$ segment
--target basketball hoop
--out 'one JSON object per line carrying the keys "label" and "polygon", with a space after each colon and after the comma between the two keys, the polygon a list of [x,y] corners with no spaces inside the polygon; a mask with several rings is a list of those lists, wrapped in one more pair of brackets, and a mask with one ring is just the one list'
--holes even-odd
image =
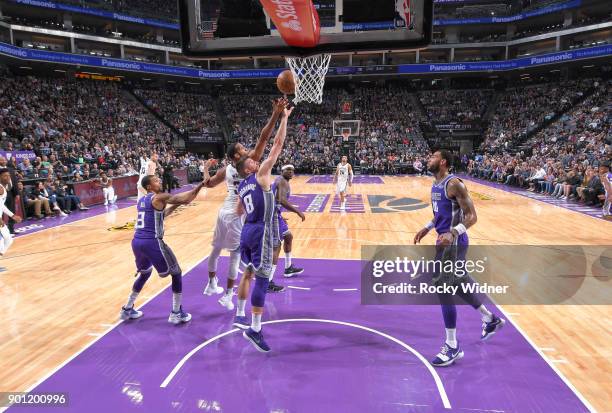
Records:
{"label": "basketball hoop", "polygon": [[325,77],[328,71],[331,57],[329,54],[323,54],[307,57],[287,57],[286,60],[294,77],[295,85],[295,97],[292,101],[297,104],[302,101],[319,104],[322,104],[322,99]]}

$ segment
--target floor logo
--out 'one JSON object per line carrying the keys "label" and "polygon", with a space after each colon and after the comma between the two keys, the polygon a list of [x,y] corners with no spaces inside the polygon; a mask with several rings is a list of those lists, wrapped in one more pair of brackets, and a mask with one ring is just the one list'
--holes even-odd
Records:
{"label": "floor logo", "polygon": [[44,225],[36,224],[32,224],[30,225],[18,228],[15,229],[15,233],[20,234],[26,233],[30,231],[46,227]]}
{"label": "floor logo", "polygon": [[492,200],[495,199],[491,196],[487,194],[483,194],[478,192],[470,191],[469,190],[470,195],[474,198],[481,200]]}
{"label": "floor logo", "polygon": [[372,213],[388,213],[405,212],[417,210],[429,207],[429,205],[421,200],[412,198],[399,198],[387,195],[368,195],[368,199]]}

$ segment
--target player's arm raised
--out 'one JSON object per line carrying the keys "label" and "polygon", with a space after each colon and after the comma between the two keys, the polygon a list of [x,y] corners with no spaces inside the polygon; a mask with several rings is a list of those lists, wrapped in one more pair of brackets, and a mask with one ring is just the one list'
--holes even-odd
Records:
{"label": "player's arm raised", "polygon": [[174,205],[181,205],[188,204],[194,200],[199,192],[204,186],[204,182],[200,183],[200,184],[190,191],[175,195],[164,193],[157,194],[153,197],[152,202],[154,208],[160,210],[164,210],[167,204]]}
{"label": "player's arm raised", "polygon": [[303,222],[305,219],[305,215],[293,205],[288,201],[287,193],[287,189],[288,183],[282,178],[278,187],[279,201],[282,206],[288,211],[296,213],[301,219]]}
{"label": "player's arm raised", "polygon": [[210,167],[217,161],[208,159],[204,164],[204,173],[203,171],[204,179],[204,186],[208,188],[212,188],[220,184],[225,180],[226,174],[226,166],[225,166],[218,170],[215,175],[211,177],[209,173]]}
{"label": "player's arm raised", "polygon": [[271,116],[267,123],[262,130],[259,138],[254,149],[250,152],[248,156],[253,160],[258,161],[262,158],[265,148],[270,137],[279,118],[282,114],[288,103],[287,99],[283,98],[279,98],[272,101],[273,111]]}
{"label": "player's arm raised", "polygon": [[282,151],[286,136],[288,118],[292,112],[293,108],[288,109],[284,108],[284,116],[280,122],[279,128],[276,134],[274,142],[267,159],[261,164],[257,174],[257,180],[264,188],[269,189],[271,186],[271,171]]}

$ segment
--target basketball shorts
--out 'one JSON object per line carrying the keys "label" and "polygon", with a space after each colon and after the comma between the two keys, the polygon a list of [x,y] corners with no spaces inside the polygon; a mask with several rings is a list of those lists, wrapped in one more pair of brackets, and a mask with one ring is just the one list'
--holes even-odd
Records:
{"label": "basketball shorts", "polygon": [[344,180],[339,180],[337,183],[337,193],[341,193],[346,192],[348,184],[348,181]]}
{"label": "basketball shorts", "polygon": [[284,237],[291,232],[290,231],[288,225],[286,221],[282,216],[280,212],[275,212],[273,220],[273,244],[275,248],[280,247]]}
{"label": "basketball shorts", "polygon": [[171,249],[160,239],[153,239],[134,238],[132,241],[132,247],[138,272],[146,272],[154,268],[162,278],[170,274],[176,275],[181,274],[181,269],[175,256]]}
{"label": "basketball shorts", "polygon": [[212,243],[213,247],[234,251],[238,250],[240,246],[241,234],[244,223],[244,215],[239,217],[235,212],[223,209],[222,208],[219,212],[216,224]]}
{"label": "basketball shorts", "polygon": [[243,226],[240,242],[241,261],[247,270],[251,270],[258,276],[266,278],[270,277],[272,269],[274,242],[273,230],[272,225],[266,225],[263,223],[247,223]]}

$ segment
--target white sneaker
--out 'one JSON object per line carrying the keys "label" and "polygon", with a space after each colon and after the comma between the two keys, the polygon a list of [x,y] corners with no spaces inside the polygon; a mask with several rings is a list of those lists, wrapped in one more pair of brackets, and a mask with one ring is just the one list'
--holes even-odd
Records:
{"label": "white sneaker", "polygon": [[219,304],[228,310],[228,311],[232,311],[235,307],[232,299],[234,294],[230,294],[225,294],[218,300]]}
{"label": "white sneaker", "polygon": [[178,312],[171,312],[168,321],[169,322],[176,325],[177,324],[186,323],[190,321],[192,317],[190,313],[184,312],[181,306]]}
{"label": "white sneaker", "polygon": [[222,287],[221,288],[216,281],[213,286],[210,281],[209,281],[203,293],[204,295],[211,296],[217,294],[221,294],[225,291]]}
{"label": "white sneaker", "polygon": [[340,206],[340,210],[346,210],[346,207],[344,203],[343,202]]}
{"label": "white sneaker", "polygon": [[104,205],[105,206],[109,205],[108,204],[108,200],[105,200]]}
{"label": "white sneaker", "polygon": [[59,215],[61,216],[59,217],[64,217],[68,216],[67,214],[60,210]]}
{"label": "white sneaker", "polygon": [[117,195],[115,195],[112,200],[112,204],[115,204],[117,200]]}

